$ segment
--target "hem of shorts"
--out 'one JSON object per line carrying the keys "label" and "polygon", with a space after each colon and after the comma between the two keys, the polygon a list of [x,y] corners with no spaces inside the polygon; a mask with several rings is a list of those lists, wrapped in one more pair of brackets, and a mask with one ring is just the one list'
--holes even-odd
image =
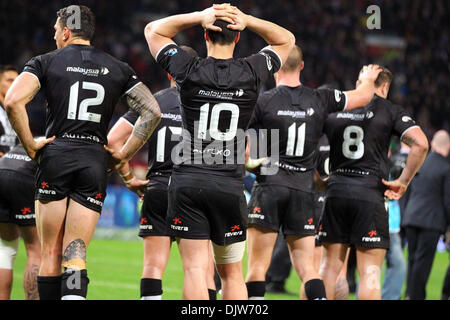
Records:
{"label": "hem of shorts", "polygon": [[0,223],[11,224],[13,224],[20,227],[31,227],[36,226],[36,220],[25,223],[20,223],[14,220],[0,220]]}
{"label": "hem of shorts", "polygon": [[166,233],[156,232],[139,232],[138,235],[139,237],[144,238],[149,236],[166,237],[174,237],[171,235]]}
{"label": "hem of shorts", "polygon": [[247,229],[253,227],[257,226],[262,227],[264,227],[273,231],[277,233],[279,232],[279,227],[277,228],[272,225],[270,225],[262,223],[258,223],[252,222],[253,223],[248,222],[247,227]]}
{"label": "hem of shorts", "polygon": [[68,197],[79,204],[83,206],[100,214],[101,214],[101,212],[102,208],[99,209],[93,206],[88,205],[83,201],[73,197],[73,195],[69,195]]}
{"label": "hem of shorts", "polygon": [[309,236],[315,236],[315,234],[312,230],[310,231],[314,233],[306,232],[293,232],[295,231],[288,232],[290,231],[286,232],[283,232],[284,237],[289,236],[298,236],[302,237]]}
{"label": "hem of shorts", "polygon": [[359,243],[350,243],[357,248],[360,247],[360,248],[371,249],[384,249],[388,250],[389,249],[389,245],[377,245],[375,244],[371,245],[367,245]]}
{"label": "hem of shorts", "polygon": [[59,201],[64,199],[65,198],[69,197],[68,195],[60,196],[47,196],[40,194],[36,194],[35,196],[35,200],[43,200],[51,202],[54,201]]}
{"label": "hem of shorts", "polygon": [[331,241],[321,240],[319,241],[323,244],[322,245],[326,243],[335,244],[337,243],[341,244],[345,244],[349,246],[359,247],[363,248],[374,249],[389,249],[389,245],[373,244],[365,244],[357,243],[350,241],[343,241],[335,240]]}

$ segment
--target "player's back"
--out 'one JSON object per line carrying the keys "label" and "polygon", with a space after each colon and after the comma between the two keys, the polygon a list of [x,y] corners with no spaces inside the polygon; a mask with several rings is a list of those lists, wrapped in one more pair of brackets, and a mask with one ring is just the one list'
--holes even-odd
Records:
{"label": "player's back", "polygon": [[391,135],[401,136],[410,128],[415,126],[415,123],[405,110],[387,100],[375,95],[373,99],[363,108],[332,114],[328,117],[324,129],[330,143],[330,158],[331,174],[329,182],[330,190],[337,184],[356,185],[360,187],[377,189],[382,192],[384,188],[381,179],[388,179],[388,170],[389,166],[387,158]]}
{"label": "player's back", "polygon": [[156,59],[174,78],[179,86],[182,108],[183,127],[189,135],[189,139],[183,138],[184,150],[190,144],[188,155],[183,153],[184,158],[173,169],[188,172],[206,172],[219,175],[237,177],[243,177],[244,170],[245,133],[255,106],[260,86],[270,75],[277,71],[281,64],[281,60],[273,50],[264,49],[259,53],[246,58],[216,59],[212,57],[203,58],[191,57],[176,45],[170,44],[157,55]]}
{"label": "player's back", "polygon": [[105,144],[107,129],[116,104],[123,94],[139,82],[131,68],[126,64],[99,50],[92,46],[72,44],[65,47],[34,58],[27,63],[23,71],[36,75],[47,98],[46,133],[47,138],[54,135],[59,139],[64,139]]}
{"label": "player's back", "polygon": [[[280,85],[260,95],[249,127],[259,130],[263,129],[267,130],[267,150],[272,162],[279,169],[276,175],[258,176],[258,183],[286,185],[295,188],[312,188],[313,176],[316,165],[316,157],[319,140],[323,133],[323,126],[329,113],[344,110],[346,103],[346,95],[340,91],[328,89],[312,89],[302,85],[294,87]],[[276,141],[272,141],[272,130],[278,131],[278,137]]]}

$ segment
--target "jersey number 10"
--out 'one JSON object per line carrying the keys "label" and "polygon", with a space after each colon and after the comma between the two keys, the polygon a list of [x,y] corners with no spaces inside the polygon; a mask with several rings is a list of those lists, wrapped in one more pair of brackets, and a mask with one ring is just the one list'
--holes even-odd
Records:
{"label": "jersey number 10", "polygon": [[[232,140],[236,136],[238,124],[239,116],[239,108],[236,104],[228,103],[219,103],[214,105],[211,112],[210,127],[209,131],[211,138],[221,141],[225,141]],[[200,107],[200,115],[198,131],[198,139],[206,139],[207,123],[209,112],[210,106],[208,102]],[[219,116],[222,111],[227,111],[231,112],[231,118],[229,128],[224,132],[219,130]]]}
{"label": "jersey number 10", "polygon": [[89,82],[82,82],[82,89],[96,91],[97,95],[93,98],[88,98],[81,101],[79,106],[78,115],[77,114],[77,108],[79,92],[79,80],[70,87],[69,105],[68,108],[68,113],[67,118],[73,120],[79,119],[77,120],[91,121],[96,123],[100,123],[101,119],[101,114],[93,113],[87,111],[89,106],[96,106],[102,104],[105,96],[105,91],[103,86],[97,83]]}

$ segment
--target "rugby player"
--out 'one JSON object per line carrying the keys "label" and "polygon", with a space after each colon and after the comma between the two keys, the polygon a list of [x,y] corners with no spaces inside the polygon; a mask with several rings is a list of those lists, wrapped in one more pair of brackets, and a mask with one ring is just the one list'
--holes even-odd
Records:
{"label": "rugby player", "polygon": [[[228,4],[213,6],[202,11],[172,16],[149,23],[144,31],[152,55],[165,70],[172,75],[180,89],[183,126],[183,158],[175,163],[169,188],[169,200],[168,219],[172,233],[177,238],[185,275],[183,290],[183,299],[209,299],[204,275],[208,267],[208,254],[209,238],[213,242],[215,261],[217,269],[222,281],[222,299],[248,299],[242,271],[242,259],[244,252],[247,222],[246,211],[246,201],[243,190],[242,178],[244,174],[245,142],[245,132],[255,105],[260,85],[281,67],[295,43],[295,38],[291,32],[273,23],[253,17]],[[193,58],[175,44],[171,39],[184,29],[198,25],[203,25],[208,58]],[[269,45],[258,53],[246,58],[233,58],[233,53],[241,33],[246,27],[264,39]]]}
{"label": "rugby player", "polygon": [[[330,156],[331,174],[329,180],[320,236],[325,249],[320,271],[325,284],[328,299],[334,299],[336,278],[341,270],[348,246],[352,244],[356,247],[357,267],[360,278],[358,294],[358,299],[380,299],[380,283],[381,267],[389,242],[388,215],[386,211],[384,197],[397,200],[401,197],[424,160],[428,149],[428,142],[422,131],[404,109],[386,100],[393,75],[384,67],[375,82],[376,89],[374,97],[364,108],[332,114],[327,119],[324,129],[330,143]],[[399,136],[411,149],[406,165],[398,179],[388,182],[388,150],[392,134]],[[361,73],[356,85],[361,86]]]}
{"label": "rugby player", "polygon": [[[156,101],[147,87],[139,81],[133,70],[126,64],[95,48],[90,44],[95,28],[95,16],[87,6],[69,6],[58,11],[54,27],[57,50],[33,58],[25,65],[24,70],[14,82],[6,95],[5,104],[9,119],[30,158],[37,160],[39,166],[36,176],[36,211],[38,232],[41,242],[41,263],[38,280],[38,291],[41,299],[85,299],[89,280],[86,268],[86,252],[96,226],[106,194],[107,175],[106,171],[110,154],[103,148],[107,143],[106,132],[116,104],[122,95],[130,108],[140,114],[130,137],[121,150],[112,155],[116,168],[120,168],[143,146],[160,120],[160,111]],[[42,87],[47,100],[46,139],[35,142],[30,131],[25,106]],[[68,285],[76,280],[79,285]],[[65,270],[61,276],[62,266]]]}
{"label": "rugby player", "polygon": [[[365,68],[361,76],[362,83],[358,89],[344,92],[328,89],[312,89],[300,84],[300,74],[304,67],[301,47],[295,46],[288,56],[286,62],[276,75],[276,87],[266,92],[259,97],[249,128],[257,130],[279,130],[278,141],[268,140],[268,153],[271,160],[262,165],[261,170],[269,165],[279,168],[276,174],[258,174],[249,205],[248,258],[247,285],[250,299],[263,299],[265,291],[265,277],[280,226],[288,244],[293,266],[305,287],[305,297],[301,293],[302,298],[313,299],[326,299],[324,284],[314,266],[315,219],[314,198],[314,175],[316,168],[316,153],[324,122],[330,113],[363,106],[370,101],[375,89],[374,82],[380,70],[378,66],[371,65]],[[278,150],[272,150],[272,145],[278,146]]]}
{"label": "rugby player", "polygon": [[10,65],[0,66],[0,157],[10,150],[10,148],[14,146],[18,143],[16,134],[11,126],[4,108],[4,103],[6,94],[11,85],[18,75],[18,71],[14,66]]}
{"label": "rugby player", "polygon": [[0,159],[0,299],[9,299],[13,280],[13,267],[15,258],[19,244],[19,237],[22,236],[27,254],[27,262],[24,275],[23,283],[26,300],[38,300],[39,296],[37,288],[37,278],[40,262],[40,244],[36,227],[34,197],[35,193],[34,176],[37,168],[37,164],[26,153],[21,145],[18,145],[13,148]]}
{"label": "rugby player", "polygon": [[[179,92],[172,77],[169,74],[170,88],[162,90],[154,95],[160,107],[161,113],[161,122],[155,129],[157,133],[148,140],[148,171],[145,182],[135,177],[128,164],[124,165],[119,172],[128,189],[143,197],[143,205],[141,210],[140,229],[139,236],[144,239],[144,263],[140,287],[141,300],[160,300],[163,292],[162,283],[162,277],[169,258],[172,239],[169,235],[166,220],[168,201],[167,193],[169,181],[172,171],[173,163],[171,158],[172,150],[179,142],[181,135],[181,105]],[[127,140],[131,133],[138,116],[136,112],[130,110],[119,119],[108,134],[108,146],[113,149],[120,149]],[[210,269],[207,276],[208,290],[211,300],[216,297],[214,278],[214,265],[211,251],[210,258]],[[186,46],[179,47],[193,56],[198,56],[194,50]]]}

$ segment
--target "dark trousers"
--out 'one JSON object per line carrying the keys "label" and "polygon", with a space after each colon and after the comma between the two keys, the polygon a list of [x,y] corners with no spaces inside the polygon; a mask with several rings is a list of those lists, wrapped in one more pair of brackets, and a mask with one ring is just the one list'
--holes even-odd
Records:
{"label": "dark trousers", "polygon": [[406,227],[406,236],[408,248],[408,258],[407,281],[406,296],[413,300],[424,300],[426,297],[426,286],[431,270],[435,254],[438,241],[440,237],[440,232],[437,231],[414,227]]}
{"label": "dark trousers", "polygon": [[272,257],[270,266],[266,274],[266,279],[267,283],[272,282],[279,282],[284,284],[286,280],[289,276],[291,268],[291,264],[289,252],[285,239],[282,233],[280,232],[277,239],[274,249]]}

